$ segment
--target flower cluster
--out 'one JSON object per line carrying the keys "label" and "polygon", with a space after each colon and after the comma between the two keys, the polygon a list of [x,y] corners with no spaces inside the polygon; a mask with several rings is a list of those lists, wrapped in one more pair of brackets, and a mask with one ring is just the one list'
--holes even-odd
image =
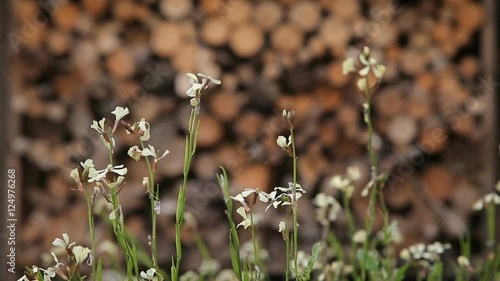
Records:
{"label": "flower cluster", "polygon": [[244,206],[237,209],[236,212],[241,215],[244,219],[238,226],[242,226],[246,229],[247,227],[251,225],[251,218],[247,214],[247,212],[250,212],[250,208],[247,203],[247,199],[252,206],[256,203],[257,199],[262,202],[270,204],[265,208],[266,212],[272,205],[275,209],[281,206],[292,206],[296,200],[300,199],[306,191],[302,188],[300,184],[297,184],[295,188],[293,183],[289,182],[287,187],[275,187],[271,193],[267,193],[258,189],[251,189],[247,188],[240,193],[235,196],[231,196],[232,199],[242,204]]}
{"label": "flower cluster", "polygon": [[357,72],[360,77],[357,82],[357,86],[361,91],[365,91],[369,87],[368,83],[368,79],[366,79],[370,72],[372,72],[379,82],[382,79],[385,73],[386,69],[384,65],[378,63],[376,59],[371,57],[369,47],[365,46],[361,52],[358,57],[359,62],[361,65],[361,69],[357,70],[355,66],[354,58],[349,58],[344,61],[342,66],[344,75],[353,72]]}
{"label": "flower cluster", "polygon": [[[250,240],[245,242],[241,245],[240,252],[240,256],[243,257],[249,261],[253,263],[255,262],[255,255],[253,242]],[[260,249],[258,253],[259,254],[258,258],[260,259],[258,260],[265,260],[269,258],[269,252],[265,249]]]}
{"label": "flower cluster", "polygon": [[[486,194],[478,200],[473,204],[473,209],[477,211],[482,210],[485,205],[491,204],[500,205],[500,196],[496,193],[493,192]],[[500,181],[496,186],[496,190],[500,192]]]}
{"label": "flower cluster", "polygon": [[[352,265],[345,264],[344,262],[340,261],[333,261],[325,266],[323,269],[322,273],[318,276],[318,281],[331,280],[339,280],[341,276],[345,277],[349,275],[353,272],[354,269]],[[334,278],[337,277],[339,278]]]}
{"label": "flower cluster", "polygon": [[315,211],[317,220],[324,226],[328,226],[331,222],[336,221],[341,211],[341,207],[337,200],[331,195],[324,193],[318,193],[312,202],[318,207]]}
{"label": "flower cluster", "polygon": [[288,187],[275,187],[273,191],[269,195],[269,199],[271,203],[266,209],[266,210],[271,206],[277,208],[280,206],[290,206],[294,205],[295,201],[301,198],[306,191],[302,188],[300,184],[296,184],[294,188],[294,182],[288,182]]}
{"label": "flower cluster", "polygon": [[158,162],[160,160],[170,153],[170,151],[169,150],[165,150],[165,151],[161,156],[157,156],[159,155],[159,151],[158,151],[151,145],[149,145],[141,150],[137,145],[131,147],[128,151],[128,155],[136,161],[140,160],[141,157],[146,157],[150,156],[153,157],[154,161],[154,170],[156,169],[156,165]]}
{"label": "flower cluster", "polygon": [[[88,259],[90,264],[92,262],[91,251],[89,248],[78,245],[74,242],[71,242],[67,233],[63,233],[62,238],[56,238],[52,243],[56,250],[61,249],[61,252],[67,253],[70,263],[66,266],[59,261],[54,251],[53,250],[50,254],[55,263],[55,265],[45,269],[34,266],[28,270],[26,275],[22,276],[18,281],[40,280],[36,276],[42,275],[44,281],[50,281],[58,275],[64,280],[68,280],[71,275],[72,271],[71,267],[79,267],[84,261]],[[64,271],[65,268],[67,272]]]}
{"label": "flower cluster", "polygon": [[348,167],[346,175],[337,175],[333,177],[330,181],[330,185],[333,187],[338,189],[342,191],[347,198],[351,197],[354,190],[353,182],[358,180],[361,178],[361,174],[359,168],[357,167]]}
{"label": "flower cluster", "polygon": [[451,244],[443,244],[439,242],[433,242],[435,243],[426,245],[422,243],[416,244],[404,249],[400,253],[400,258],[407,261],[414,260],[419,261],[419,263],[425,266],[435,261],[440,259],[440,255],[447,249],[451,248]]}
{"label": "flower cluster", "polygon": [[[211,82],[217,85],[221,85],[221,81],[213,78],[207,75],[200,73],[196,75],[192,73],[188,73],[186,74],[189,78],[189,82],[191,86],[186,92],[187,96],[191,97],[190,104],[194,107],[199,106],[202,91],[207,88],[209,83]],[[202,78],[200,83],[198,76]]]}

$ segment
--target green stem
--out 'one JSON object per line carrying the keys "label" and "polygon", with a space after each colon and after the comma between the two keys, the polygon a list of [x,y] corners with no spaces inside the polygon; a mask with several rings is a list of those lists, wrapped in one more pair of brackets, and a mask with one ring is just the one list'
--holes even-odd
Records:
{"label": "green stem", "polygon": [[286,237],[285,243],[286,245],[286,263],[285,267],[286,269],[285,271],[286,279],[284,280],[288,281],[290,278],[290,253],[291,249],[290,244],[290,236],[288,232],[289,232],[289,219],[287,215],[287,218],[285,222],[286,224],[285,231],[287,232],[285,237]]}
{"label": "green stem", "polygon": [[175,266],[175,271],[172,276],[172,281],[178,281],[178,275],[182,258],[181,231],[181,229],[183,222],[185,203],[185,191],[189,172],[193,156],[196,150],[197,139],[198,135],[199,127],[199,120],[197,123],[197,118],[199,110],[199,106],[197,106],[192,108],[190,115],[188,129],[188,135],[186,136],[185,155],[183,171],[183,181],[180,187],[178,197],[176,215],[176,225],[175,223],[176,231],[176,254],[177,256]]}
{"label": "green stem", "polygon": [[88,218],[89,230],[92,247],[92,259],[93,257],[92,265],[92,275],[94,280],[99,280],[100,277],[96,276],[97,271],[96,267],[97,263],[96,249],[94,227],[94,220],[92,212],[92,199],[85,190],[84,193],[87,204],[87,208]]}
{"label": "green stem", "polygon": [[254,255],[254,265],[260,268],[260,257],[258,244],[255,232],[255,226],[253,216],[253,211],[251,210],[250,209],[251,228],[251,236],[253,245]]}
{"label": "green stem", "polygon": [[296,193],[297,185],[297,160],[294,135],[294,130],[293,126],[290,126],[290,132],[292,149],[293,165],[293,222],[293,240],[294,262],[294,267],[296,272],[298,272],[298,262],[297,258],[298,246],[298,229],[297,206],[297,197]]}
{"label": "green stem", "polygon": [[378,188],[378,166],[373,145],[373,127],[371,119],[371,90],[369,86],[368,78],[364,77],[367,86],[365,92],[365,104],[364,120],[367,125],[368,129],[368,149],[370,161],[371,171],[371,177],[374,185],[370,187],[371,191],[369,205],[369,217],[366,226],[365,230],[367,235],[367,239],[363,242],[363,259],[361,263],[362,276],[361,277],[363,281],[366,280],[366,274],[365,270],[366,266],[368,245],[370,240],[368,238],[372,231],[375,214],[375,206]]}
{"label": "green stem", "polygon": [[[158,196],[159,196],[158,191],[155,187],[155,181],[154,172],[152,166],[148,157],[145,157],[146,162],[148,170],[149,178],[149,190],[150,208],[152,221],[151,238],[151,246],[153,266],[158,272],[158,258],[157,237],[157,215],[155,206]],[[145,147],[143,141],[139,138],[142,149],[146,148]]]}

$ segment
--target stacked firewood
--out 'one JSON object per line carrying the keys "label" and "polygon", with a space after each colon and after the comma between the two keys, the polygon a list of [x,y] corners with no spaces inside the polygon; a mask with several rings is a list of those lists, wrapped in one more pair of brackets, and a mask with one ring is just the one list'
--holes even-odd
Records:
{"label": "stacked firewood", "polygon": [[[269,191],[275,186],[285,186],[291,177],[289,159],[275,143],[276,137],[285,132],[279,116],[282,109],[295,109],[300,182],[307,192],[300,220],[304,248],[320,236],[318,228],[313,222],[314,208],[310,200],[319,191],[330,189],[328,182],[332,175],[344,173],[348,166],[358,166],[364,175],[358,186],[360,191],[368,179],[367,131],[362,118],[361,96],[353,78],[342,74],[342,62],[348,57],[356,57],[363,45],[369,45],[375,57],[387,67],[386,75],[373,96],[376,147],[381,169],[390,176],[385,195],[388,206],[398,221],[405,238],[402,246],[443,236],[452,238],[465,233],[473,202],[487,189],[482,143],[494,130],[485,129],[482,119],[488,108],[486,101],[492,90],[481,83],[478,37],[485,17],[482,5],[473,0],[411,1],[406,5],[397,1],[321,0],[248,1],[244,0],[114,0],[51,1],[52,5],[33,0],[11,0],[13,19],[9,40],[12,48],[9,71],[11,86],[11,109],[19,119],[18,134],[11,142],[12,149],[22,161],[23,215],[24,230],[18,234],[24,248],[17,253],[20,264],[34,264],[54,239],[67,231],[72,239],[87,242],[85,205],[81,194],[70,189],[74,186],[68,171],[90,157],[99,166],[104,166],[108,158],[98,136],[90,127],[92,120],[111,117],[110,112],[118,105],[130,107],[129,123],[145,117],[151,124],[153,145],[171,152],[160,164],[157,172],[162,196],[162,213],[160,217],[161,260],[167,264],[172,254],[173,225],[177,190],[182,173],[184,136],[190,107],[185,91],[189,86],[185,72],[201,72],[222,80],[222,86],[211,88],[202,99],[199,149],[192,166],[193,171],[188,186],[188,208],[199,219],[199,228],[216,258],[228,262],[226,235],[227,227],[218,204],[223,198],[215,184],[215,174],[221,165],[229,171],[234,193],[247,186]],[[148,206],[145,191],[140,184],[147,171],[145,165],[128,157],[125,152],[136,141],[121,130],[116,149],[117,161],[129,167],[128,183],[121,195],[127,222],[140,241],[147,243],[148,225],[144,217]],[[269,246],[281,239],[276,230],[279,213],[270,212],[262,219],[262,230],[270,232]],[[185,241],[187,248],[185,267],[196,267],[199,260],[190,235],[186,230]],[[368,202],[356,194],[354,205],[357,218],[363,220]],[[103,241],[112,236],[104,222],[98,222],[97,239]],[[283,269],[279,249],[270,249],[276,263],[269,266],[272,271]]]}

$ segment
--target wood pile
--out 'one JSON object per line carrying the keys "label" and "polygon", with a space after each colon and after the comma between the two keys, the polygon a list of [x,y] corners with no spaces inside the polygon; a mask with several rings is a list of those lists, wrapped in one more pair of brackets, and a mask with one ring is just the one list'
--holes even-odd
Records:
{"label": "wood pile", "polygon": [[[319,191],[328,189],[328,177],[344,172],[347,166],[358,165],[368,178],[367,132],[362,119],[361,96],[356,89],[353,77],[342,76],[342,61],[348,57],[354,57],[365,44],[371,46],[374,56],[388,67],[384,81],[373,97],[376,144],[382,169],[391,176],[385,193],[389,207],[399,221],[407,244],[422,240],[429,241],[440,235],[458,236],[464,228],[451,227],[442,220],[442,209],[455,214],[461,224],[467,224],[472,202],[487,189],[482,170],[489,163],[478,154],[483,139],[492,137],[493,130],[480,130],[487,105],[484,97],[494,93],[481,82],[478,36],[485,18],[482,4],[471,0],[441,1],[412,1],[407,5],[392,1],[326,0],[247,1],[243,0],[65,1],[48,8],[33,0],[11,1],[13,15],[9,74],[12,111],[21,119],[20,134],[11,144],[17,156],[23,159],[23,221],[26,229],[19,238],[24,246],[18,253],[19,265],[32,265],[61,232],[68,232],[72,239],[86,243],[84,211],[80,194],[68,190],[73,187],[68,171],[89,157],[102,167],[106,162],[106,154],[97,136],[89,127],[93,120],[108,117],[117,104],[131,108],[130,122],[145,116],[152,126],[152,145],[171,152],[160,164],[158,173],[163,205],[159,236],[166,238],[162,263],[168,263],[171,257],[176,194],[182,174],[184,135],[190,107],[185,91],[188,86],[184,72],[202,72],[222,80],[222,85],[211,89],[203,96],[198,154],[193,162],[193,179],[188,188],[199,191],[187,206],[198,218],[202,233],[226,230],[216,219],[225,216],[213,203],[222,201],[217,188],[203,189],[213,185],[219,164],[227,168],[233,179],[235,194],[240,188],[253,187],[268,191],[275,186],[284,186],[291,176],[289,160],[275,143],[276,137],[286,132],[279,118],[282,109],[295,109],[299,160],[299,178],[310,198]],[[149,206],[140,184],[146,168],[126,158],[126,151],[135,141],[120,132],[116,153],[131,172],[123,196],[125,211],[136,216]],[[150,230],[135,216],[130,225],[142,242]],[[366,213],[366,202],[356,196],[356,216],[362,219]],[[211,249],[222,249],[216,234],[205,236]],[[212,254],[228,263],[228,254],[218,250]],[[262,222],[275,233],[271,215]],[[108,238],[110,233],[100,229],[98,238]],[[304,212],[301,221],[309,220],[313,212]],[[186,259],[185,268],[198,266]],[[303,240],[304,248],[313,238]]]}

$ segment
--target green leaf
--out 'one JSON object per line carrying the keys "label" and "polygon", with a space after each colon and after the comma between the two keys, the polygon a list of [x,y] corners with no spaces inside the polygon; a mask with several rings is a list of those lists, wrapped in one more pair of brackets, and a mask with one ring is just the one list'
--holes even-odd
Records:
{"label": "green leaf", "polygon": [[98,281],[102,281],[102,257],[99,257],[97,265],[96,274],[97,275],[93,277],[94,279],[94,280]]}
{"label": "green leaf", "polygon": [[436,262],[432,267],[427,280],[432,281],[430,280],[440,281],[442,280],[443,264],[440,262]]}
{"label": "green leaf", "polygon": [[[380,263],[379,265],[379,260],[373,255],[369,251],[367,255],[363,249],[359,249],[357,252],[357,257],[359,262],[361,263],[366,260],[365,269],[369,271],[379,271]],[[366,258],[365,256],[366,254]]]}
{"label": "green leaf", "polygon": [[410,263],[407,263],[398,269],[394,278],[393,281],[403,281],[405,277],[405,274],[407,270],[409,267]]}
{"label": "green leaf", "polygon": [[[315,263],[318,258],[320,250],[320,247],[321,243],[319,242],[313,246],[312,254],[308,262],[308,265],[305,271],[305,275],[308,277],[309,276],[313,269]],[[310,278],[306,278],[308,279]]]}

